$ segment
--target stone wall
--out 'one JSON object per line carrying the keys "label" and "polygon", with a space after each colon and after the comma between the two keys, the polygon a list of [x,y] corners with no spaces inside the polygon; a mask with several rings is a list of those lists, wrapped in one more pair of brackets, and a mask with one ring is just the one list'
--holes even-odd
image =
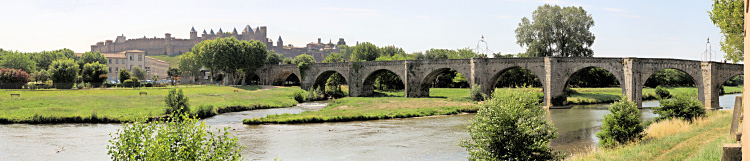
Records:
{"label": "stone wall", "polygon": [[544,101],[543,105],[546,107],[559,106],[567,104],[565,90],[568,81],[574,73],[589,67],[597,67],[605,69],[614,75],[620,83],[624,95],[630,100],[641,106],[641,95],[645,81],[656,72],[665,69],[677,69],[685,72],[693,78],[698,88],[698,99],[703,102],[706,108],[718,108],[718,89],[721,84],[734,76],[741,74],[742,64],[733,64],[672,59],[628,58],[573,58],[545,57],[543,58],[488,58],[437,60],[376,61],[366,62],[326,63],[312,64],[310,69],[302,75],[296,65],[268,65],[256,72],[265,84],[277,84],[291,76],[301,76],[302,88],[307,89],[314,86],[324,84],[324,79],[334,73],[339,73],[343,75],[349,85],[350,96],[358,97],[371,95],[373,91],[372,87],[377,75],[386,71],[395,73],[403,82],[406,87],[405,97],[429,97],[430,82],[441,72],[452,69],[457,71],[466,77],[469,84],[477,84],[482,86],[482,91],[489,95],[492,91],[501,74],[511,69],[518,68],[528,69],[538,77],[543,85]]}

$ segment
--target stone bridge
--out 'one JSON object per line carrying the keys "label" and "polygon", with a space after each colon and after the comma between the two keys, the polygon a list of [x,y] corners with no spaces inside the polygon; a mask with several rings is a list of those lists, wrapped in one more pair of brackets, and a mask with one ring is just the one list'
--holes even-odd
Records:
{"label": "stone bridge", "polygon": [[298,77],[304,90],[314,86],[324,85],[328,77],[334,73],[338,73],[344,76],[349,86],[350,96],[355,97],[370,96],[373,92],[373,84],[377,76],[384,72],[393,72],[402,80],[405,87],[406,97],[428,97],[431,83],[441,72],[452,69],[462,74],[471,85],[477,84],[481,86],[484,93],[491,94],[502,73],[514,68],[526,68],[535,74],[541,81],[544,95],[543,105],[547,107],[566,105],[566,95],[564,91],[567,82],[574,73],[584,68],[593,67],[603,68],[613,74],[621,84],[622,92],[628,99],[637,103],[640,108],[642,104],[642,90],[647,79],[656,72],[665,69],[676,69],[686,73],[692,77],[698,88],[698,98],[706,108],[719,108],[719,87],[726,81],[737,75],[743,74],[743,65],[702,61],[671,59],[639,58],[608,58],[594,57],[589,58],[541,57],[537,58],[485,58],[463,59],[433,60],[378,61],[364,62],[326,63],[311,64],[310,68],[302,73],[296,65],[268,65],[256,71],[261,84],[269,84],[280,85],[291,76]]}

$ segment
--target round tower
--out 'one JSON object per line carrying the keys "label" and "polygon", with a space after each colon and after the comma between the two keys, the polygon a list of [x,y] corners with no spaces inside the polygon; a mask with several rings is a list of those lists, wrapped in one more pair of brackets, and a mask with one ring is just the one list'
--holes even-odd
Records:
{"label": "round tower", "polygon": [[190,35],[190,39],[197,39],[197,31],[193,28],[195,27],[191,27]]}

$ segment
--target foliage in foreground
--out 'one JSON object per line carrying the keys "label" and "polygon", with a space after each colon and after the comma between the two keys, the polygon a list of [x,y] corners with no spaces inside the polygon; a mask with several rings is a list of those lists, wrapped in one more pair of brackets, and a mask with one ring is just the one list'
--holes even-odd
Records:
{"label": "foliage in foreground", "polygon": [[238,139],[228,132],[229,128],[219,129],[215,132],[209,131],[210,127],[202,121],[198,124],[198,119],[189,117],[185,113],[175,118],[171,118],[164,122],[158,121],[146,123],[139,123],[125,124],[122,130],[118,130],[111,140],[107,148],[112,160],[242,160],[241,151],[242,147],[238,145]]}
{"label": "foliage in foreground", "polygon": [[470,96],[469,96],[472,101],[484,101],[486,97],[486,94],[482,93],[481,89],[481,85],[478,85],[476,84],[471,88],[470,92]]}
{"label": "foliage in foreground", "polygon": [[167,106],[165,113],[167,114],[171,114],[175,113],[182,114],[190,112],[189,103],[189,98],[183,94],[183,93],[182,89],[176,90],[178,89],[173,89],[169,91],[169,94],[165,97],[165,101]]}
{"label": "foliage in foreground", "polygon": [[527,90],[520,90],[511,92],[494,92],[493,97],[480,107],[475,118],[468,127],[468,131],[471,136],[471,140],[465,140],[460,143],[461,146],[466,148],[470,155],[468,160],[544,160],[561,159],[562,154],[553,150],[549,145],[551,139],[557,138],[557,133],[552,124],[548,123],[545,117],[546,111],[539,107],[538,100],[534,93]]}
{"label": "foliage in foreground", "polygon": [[706,112],[701,102],[697,100],[695,96],[687,93],[678,93],[673,96],[669,99],[665,99],[659,100],[661,107],[657,107],[653,109],[654,113],[660,115],[653,120],[658,121],[673,118],[679,118],[688,121],[692,121],[695,117],[700,117],[706,114]]}
{"label": "foliage in foreground", "polygon": [[636,103],[624,99],[613,103],[609,110],[611,113],[605,115],[601,131],[595,135],[600,139],[599,143],[601,146],[610,148],[621,144],[625,144],[642,139],[646,135],[643,133],[644,129],[640,124],[640,115]]}

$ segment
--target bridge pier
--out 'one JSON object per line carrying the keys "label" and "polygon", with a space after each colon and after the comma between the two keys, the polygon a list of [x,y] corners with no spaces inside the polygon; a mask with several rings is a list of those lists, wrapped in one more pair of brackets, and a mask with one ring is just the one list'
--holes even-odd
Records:
{"label": "bridge pier", "polygon": [[567,99],[565,91],[566,81],[561,81],[564,76],[561,75],[560,72],[554,72],[562,67],[558,63],[557,58],[551,57],[544,57],[544,78],[539,78],[545,80],[541,82],[544,86],[543,91],[544,94],[543,107],[548,108],[556,106],[561,106],[567,104]]}
{"label": "bridge pier", "polygon": [[634,60],[629,58],[624,58],[622,63],[623,67],[623,80],[620,84],[622,89],[622,93],[627,99],[629,101],[635,102],[638,108],[642,107],[642,93],[643,85],[640,81],[641,73],[637,71],[638,67],[635,67]]}
{"label": "bridge pier", "polygon": [[[703,81],[702,88],[702,93],[700,92],[702,99],[701,101],[706,109],[720,109],[719,102],[719,91],[721,87],[725,80],[723,81],[717,76],[712,76],[716,73],[713,72],[718,72],[717,68],[719,63],[705,62],[705,61],[701,63],[702,83]],[[701,90],[699,85],[699,91]]]}

